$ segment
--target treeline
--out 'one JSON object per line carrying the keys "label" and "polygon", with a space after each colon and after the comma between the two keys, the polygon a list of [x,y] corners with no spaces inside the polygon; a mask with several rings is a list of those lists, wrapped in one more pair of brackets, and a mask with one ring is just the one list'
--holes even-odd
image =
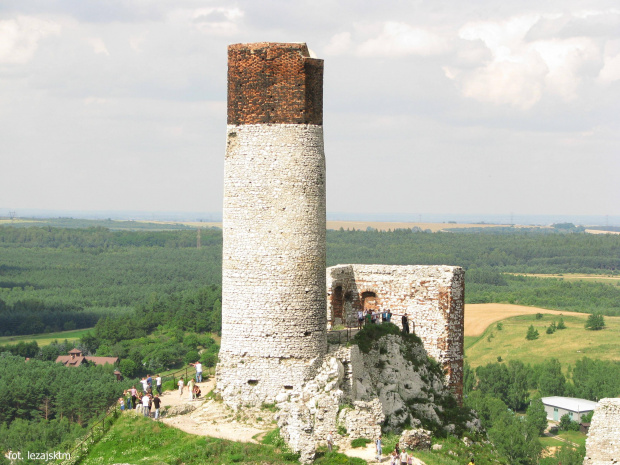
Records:
{"label": "treeline", "polygon": [[597,401],[605,397],[620,397],[620,362],[615,361],[595,360],[585,357],[573,365],[569,365],[564,375],[560,361],[552,358],[541,364],[532,365],[516,360],[511,360],[506,363],[493,363],[479,367],[474,371],[466,363],[464,377],[464,391],[466,395],[476,391],[484,395],[489,395],[502,401],[513,410],[523,410],[528,404],[530,400],[530,392],[536,392],[540,397],[555,396],[563,396],[581,398]]}
{"label": "treeline", "polygon": [[620,315],[620,286],[616,286],[598,282],[576,281],[567,281],[557,278],[541,278],[504,274],[490,268],[474,268],[466,272],[466,303],[485,303],[502,302],[521,305],[588,313],[600,313],[606,315],[616,316]]}
{"label": "treeline", "polygon": [[406,229],[389,232],[373,231],[327,231],[327,256],[328,266],[350,263],[418,264],[427,265],[441,264],[462,266],[466,269],[489,267],[505,272],[528,273],[620,273],[620,235],[558,234],[540,234],[515,230],[510,234],[498,234],[481,231],[476,233],[421,233]]}
{"label": "treeline", "polygon": [[[103,228],[75,229],[43,227],[0,227],[0,335],[32,334],[90,327],[97,321],[113,314],[127,314],[128,309],[148,300],[151,295],[167,295],[196,291],[205,285],[221,285],[222,235],[221,230],[207,229],[201,232],[201,249],[196,248],[196,231],[111,231]],[[571,283],[554,280],[506,276],[502,272],[587,273],[618,273],[620,268],[620,236],[604,235],[523,233],[515,229],[511,235],[487,233],[427,233],[402,230],[389,231],[327,231],[327,266],[343,263],[420,264],[451,264],[466,267],[467,302],[506,302],[585,312],[595,311],[608,315],[620,315],[620,287],[596,283]]]}
{"label": "treeline", "polygon": [[[197,233],[195,229],[189,230],[185,229],[172,231],[149,231],[143,230],[133,231],[129,230],[115,231],[102,227],[91,227],[84,229],[41,227],[34,226],[17,228],[16,227],[0,226],[0,247],[74,248],[83,249],[105,249],[119,247],[161,247],[184,248],[197,246]],[[202,246],[221,245],[221,229],[203,228],[200,232],[200,240]]]}

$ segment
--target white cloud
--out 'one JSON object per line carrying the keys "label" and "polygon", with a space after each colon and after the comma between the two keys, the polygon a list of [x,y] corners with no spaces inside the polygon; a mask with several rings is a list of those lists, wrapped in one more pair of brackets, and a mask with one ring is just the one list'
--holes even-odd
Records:
{"label": "white cloud", "polygon": [[98,37],[93,37],[95,38],[88,38],[87,40],[88,42],[91,46],[95,54],[101,54],[108,55],[109,57],[110,54],[106,46],[104,40]]}
{"label": "white cloud", "polygon": [[24,64],[30,61],[36,52],[40,40],[49,35],[56,35],[61,33],[61,26],[57,23],[28,16],[18,16],[17,18],[0,21],[0,63],[13,64]]}
{"label": "white cloud", "polygon": [[382,32],[376,37],[365,41],[358,47],[357,54],[360,56],[395,56],[416,55],[427,56],[440,54],[446,52],[449,48],[449,44],[447,40],[439,35],[427,30],[421,28],[413,27],[405,23],[388,21],[383,24]]}
{"label": "white cloud", "polygon": [[340,55],[344,54],[349,51],[352,42],[351,39],[351,32],[341,32],[331,37],[330,41],[326,47],[325,45],[324,51],[326,55]]}
{"label": "white cloud", "polygon": [[244,16],[244,12],[240,8],[211,7],[209,8],[201,8],[194,10],[191,16],[191,22],[194,28],[204,33],[219,35],[232,35],[237,33],[239,29],[237,22]]}
{"label": "white cloud", "polygon": [[[445,75],[456,83],[464,96],[496,104],[507,104],[518,108],[527,109],[539,102],[545,94],[556,96],[565,101],[578,99],[580,86],[589,74],[595,75],[591,70],[602,65],[601,42],[586,36],[563,37],[560,33],[564,25],[576,16],[554,14],[518,16],[501,21],[474,22],[465,24],[459,31],[459,37],[465,41],[482,41],[490,51],[491,57],[473,69],[467,70],[454,66],[443,67]],[[615,75],[614,60],[610,60],[609,76]],[[581,16],[596,18],[592,11]]]}

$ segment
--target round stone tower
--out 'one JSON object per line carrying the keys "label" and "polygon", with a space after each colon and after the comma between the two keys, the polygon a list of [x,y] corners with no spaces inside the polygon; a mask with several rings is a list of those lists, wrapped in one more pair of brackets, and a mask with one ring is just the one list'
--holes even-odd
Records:
{"label": "round stone tower", "polygon": [[223,275],[222,338],[217,371],[217,388],[228,404],[254,404],[273,401],[278,393],[295,389],[315,375],[326,351],[325,188],[325,160],[323,147],[322,104],[323,60],[311,58],[306,44],[254,43],[230,45],[228,49],[228,116],[225,170],[223,222]]}

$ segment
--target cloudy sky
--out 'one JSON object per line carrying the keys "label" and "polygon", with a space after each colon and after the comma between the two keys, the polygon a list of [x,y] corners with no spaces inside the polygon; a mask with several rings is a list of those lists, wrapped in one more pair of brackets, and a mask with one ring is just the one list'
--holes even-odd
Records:
{"label": "cloudy sky", "polygon": [[221,211],[226,115],[226,46],[231,43],[269,41],[304,42],[325,62],[324,124],[328,178],[328,212],[373,212],[422,214],[441,213],[620,215],[620,5],[617,0],[503,1],[341,0],[211,0],[1,0],[0,5],[0,216],[10,209],[189,211]]}

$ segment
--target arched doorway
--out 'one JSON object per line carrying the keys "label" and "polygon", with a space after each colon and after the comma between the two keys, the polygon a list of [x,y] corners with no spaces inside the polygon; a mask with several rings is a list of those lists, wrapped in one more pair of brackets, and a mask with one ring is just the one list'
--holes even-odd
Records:
{"label": "arched doorway", "polygon": [[332,315],[333,320],[338,318],[342,321],[343,317],[344,299],[343,291],[342,286],[338,286],[333,289],[331,300],[333,314]]}
{"label": "arched doorway", "polygon": [[374,312],[377,311],[379,302],[375,293],[371,291],[366,291],[361,294],[361,307],[364,312],[370,310]]}

